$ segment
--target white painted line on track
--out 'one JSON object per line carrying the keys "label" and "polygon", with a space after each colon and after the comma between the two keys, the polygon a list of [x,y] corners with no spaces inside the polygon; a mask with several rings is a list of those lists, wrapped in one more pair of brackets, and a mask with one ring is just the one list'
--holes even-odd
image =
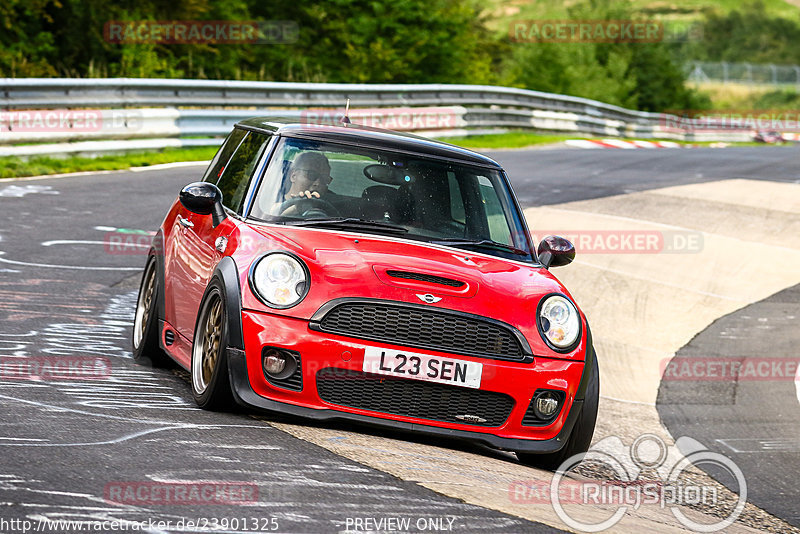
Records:
{"label": "white painted line on track", "polygon": [[32,181],[63,178],[104,175],[129,172],[143,172],[151,170],[160,170],[192,166],[208,165],[211,161],[192,161],[190,162],[179,162],[169,163],[140,167],[132,167],[124,169],[97,171],[90,171],[33,176],[24,177],[0,178],[0,183],[19,181]]}
{"label": "white painted line on track", "polygon": [[800,452],[800,444],[796,439],[790,438],[778,438],[767,437],[763,438],[733,438],[717,439],[713,440],[736,453],[784,452],[789,453]]}
{"label": "white painted line on track", "polygon": [[[141,271],[141,267],[98,267],[80,266],[58,265],[10,260],[2,257],[0,257],[0,262],[15,265],[34,267],[81,270],[126,271]],[[0,256],[4,255],[5,251],[0,251]]]}
{"label": "white painted line on track", "polygon": [[[66,244],[70,245],[75,244],[87,244],[108,245],[109,243],[104,241],[90,240],[53,240],[40,243],[47,247],[55,245],[62,245]],[[123,243],[125,244],[114,245],[124,248],[133,247],[148,248],[152,245],[147,244],[133,243]]]}
{"label": "white painted line on track", "polygon": [[796,373],[794,382],[796,390],[796,394],[798,402],[800,403],[800,366],[798,366]]}
{"label": "white painted line on track", "polygon": [[604,395],[600,395],[600,399],[601,398],[614,401],[623,403],[632,404],[655,407],[657,403],[646,402],[642,401],[630,400],[613,397]]}
{"label": "white painted line on track", "polygon": [[152,170],[160,170],[204,165],[207,166],[210,164],[210,160],[208,161],[196,161],[176,162],[152,165],[147,166],[131,167],[128,170],[132,172],[144,172]]}

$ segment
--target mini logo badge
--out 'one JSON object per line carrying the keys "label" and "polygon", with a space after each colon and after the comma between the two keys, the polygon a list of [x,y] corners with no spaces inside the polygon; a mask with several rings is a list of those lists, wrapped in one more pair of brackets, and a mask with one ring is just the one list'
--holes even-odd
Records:
{"label": "mini logo badge", "polygon": [[488,421],[481,417],[473,415],[467,414],[462,415],[456,415],[455,417],[460,420],[467,422],[476,423],[484,423]]}
{"label": "mini logo badge", "polygon": [[442,298],[441,297],[437,297],[431,294],[416,294],[417,297],[424,302],[429,304],[436,303],[442,300]]}

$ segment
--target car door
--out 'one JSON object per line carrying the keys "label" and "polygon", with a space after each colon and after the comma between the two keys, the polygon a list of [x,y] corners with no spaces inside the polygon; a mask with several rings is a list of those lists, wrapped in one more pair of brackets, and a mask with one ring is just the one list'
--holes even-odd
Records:
{"label": "car door", "polygon": [[[200,301],[216,266],[223,254],[216,247],[217,238],[229,236],[237,224],[236,219],[228,218],[214,229],[211,215],[197,215],[180,205],[177,219],[177,228],[172,280],[173,284],[174,326],[179,333],[188,340],[192,339]],[[214,182],[213,176],[216,172],[220,178],[215,182],[223,193],[223,205],[231,212],[239,215],[253,174],[270,140],[270,136],[246,131],[227,164],[209,167],[208,181]]]}

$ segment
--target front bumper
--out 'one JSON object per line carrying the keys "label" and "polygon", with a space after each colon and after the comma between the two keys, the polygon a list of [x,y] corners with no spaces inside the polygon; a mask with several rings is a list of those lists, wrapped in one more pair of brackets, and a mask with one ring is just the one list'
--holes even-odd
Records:
{"label": "front bumper", "polygon": [[[547,453],[561,450],[569,436],[581,410],[588,368],[583,362],[536,357],[533,363],[506,362],[427,351],[422,352],[445,357],[480,362],[484,367],[480,390],[505,393],[514,399],[514,408],[501,426],[487,427],[416,418],[332,404],[322,400],[317,392],[316,371],[331,368],[354,371],[362,371],[364,351],[367,346],[403,350],[407,348],[324,333],[310,330],[307,321],[246,310],[242,314],[242,328],[246,350],[228,347],[227,356],[232,388],[236,401],[243,405],[318,420],[345,420],[413,432],[470,440],[497,448],[522,452]],[[293,391],[272,385],[264,377],[261,361],[261,351],[264,346],[278,347],[302,354],[303,386],[302,391]],[[522,419],[537,388],[559,389],[565,393],[567,399],[554,423],[541,427],[522,425]]]}

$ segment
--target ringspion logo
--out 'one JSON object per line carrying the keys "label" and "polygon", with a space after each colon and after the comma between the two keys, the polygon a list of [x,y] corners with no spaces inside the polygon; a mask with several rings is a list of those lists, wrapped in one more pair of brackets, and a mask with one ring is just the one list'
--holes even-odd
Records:
{"label": "ringspion logo", "polygon": [[[694,532],[717,532],[733,524],[743,511],[747,497],[747,485],[743,472],[734,462],[724,455],[709,450],[699,442],[686,436],[678,438],[673,446],[669,446],[659,437],[652,434],[642,434],[628,446],[618,436],[610,436],[594,444],[585,455],[577,454],[564,461],[549,482],[517,480],[509,484],[508,497],[512,503],[538,505],[550,503],[561,520],[572,529],[581,532],[599,532],[614,527],[629,511],[648,506],[661,509],[668,508],[681,525]],[[735,500],[721,492],[721,484],[700,482],[690,474],[697,468],[714,469],[725,480],[729,490],[735,494]],[[717,512],[708,519],[716,522],[699,522],[698,518],[684,514],[686,507],[713,509]],[[604,473],[603,478],[576,480],[569,472],[583,465],[595,473]],[[588,519],[584,511],[587,505],[604,511],[600,519]]]}

